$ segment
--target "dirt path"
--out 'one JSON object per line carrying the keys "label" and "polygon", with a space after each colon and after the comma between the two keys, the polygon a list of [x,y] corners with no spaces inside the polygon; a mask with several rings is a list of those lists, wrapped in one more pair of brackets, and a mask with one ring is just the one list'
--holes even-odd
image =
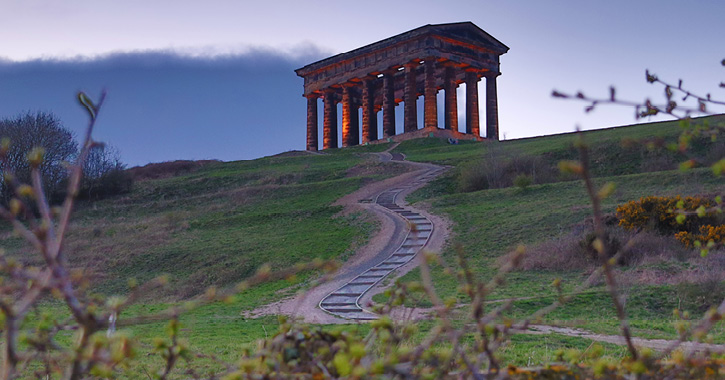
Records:
{"label": "dirt path", "polygon": [[[322,299],[366,270],[388,258],[395,249],[400,246],[408,231],[407,223],[394,212],[373,203],[361,203],[360,200],[369,200],[386,190],[410,183],[423,172],[430,169],[433,165],[404,161],[402,155],[389,153],[395,146],[385,152],[376,153],[382,162],[394,160],[413,166],[413,170],[398,176],[370,184],[338,200],[335,204],[344,207],[343,214],[361,211],[368,212],[380,222],[380,228],[369,240],[368,244],[358,250],[355,255],[345,262],[332,279],[292,298],[285,299],[245,314],[250,317],[281,314],[300,318],[307,323],[330,324],[340,324],[355,323],[355,321],[336,317],[320,309],[318,305]],[[539,335],[554,334],[589,339],[593,341],[622,345],[626,344],[622,336],[598,334],[581,329],[543,325],[533,325],[516,333]],[[450,222],[445,218],[430,213],[419,205],[415,210],[431,221],[435,227],[425,246],[426,251],[440,252],[450,233]],[[398,268],[383,282],[379,283],[360,298],[359,302],[361,306],[369,305],[373,296],[384,291],[394,280],[418,266],[421,255],[417,255],[413,260]],[[431,309],[423,308],[401,308],[394,309],[392,316],[402,320],[416,320],[430,318]],[[676,341],[661,339],[647,339],[634,337],[633,341],[636,346],[662,351],[670,347]],[[707,351],[725,353],[725,345],[690,342],[683,342],[680,347],[686,351]],[[399,194],[397,203],[402,206],[408,206],[404,199],[411,192],[421,186],[407,188]],[[508,300],[493,300],[492,303],[504,302]],[[518,297],[522,300],[539,297]]]}
{"label": "dirt path", "polygon": [[[531,325],[528,330],[519,331],[522,333],[538,335],[543,334],[556,334],[574,337],[579,337],[589,339],[594,341],[610,343],[620,345],[626,345],[624,338],[619,335],[606,335],[593,333],[585,330],[571,328],[542,325]],[[672,340],[658,339],[648,339],[633,337],[633,344],[638,347],[645,347],[659,351],[664,351],[677,341]],[[680,348],[686,351],[706,351],[721,353],[725,353],[725,345],[719,344],[711,344],[692,342],[682,342]]]}
{"label": "dirt path", "polygon": [[[404,197],[424,184],[417,186],[407,186],[417,180],[422,174],[440,166],[430,164],[402,161],[400,156],[391,154],[389,151],[395,148],[396,144],[384,152],[376,153],[382,162],[394,160],[411,166],[414,170],[395,177],[369,184],[352,193],[341,198],[334,204],[344,206],[343,214],[363,211],[377,219],[380,227],[364,246],[359,249],[353,256],[344,263],[332,279],[296,296],[273,303],[245,313],[249,318],[265,315],[285,315],[301,318],[304,322],[326,324],[351,323],[350,320],[334,316],[320,309],[318,305],[322,299],[368,269],[382,262],[393,254],[397,248],[401,246],[408,233],[408,223],[394,212],[376,204],[367,202],[386,190],[405,187],[397,196],[397,203],[405,206]],[[427,217],[435,226],[424,249],[439,253],[448,235],[450,223],[443,218],[430,214],[424,210],[416,209],[414,210]],[[391,280],[406,273],[418,265],[417,257],[386,277]],[[359,301],[360,306],[369,304],[371,297],[385,289],[385,285],[380,284],[364,295]]]}

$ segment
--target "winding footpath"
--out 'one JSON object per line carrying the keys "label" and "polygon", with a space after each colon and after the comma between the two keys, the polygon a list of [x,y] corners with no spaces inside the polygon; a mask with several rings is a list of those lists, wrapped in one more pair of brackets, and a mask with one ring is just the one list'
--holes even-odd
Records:
{"label": "winding footpath", "polygon": [[[340,199],[336,204],[371,211],[381,224],[381,228],[366,246],[359,249],[355,255],[346,261],[333,278],[303,293],[243,314],[248,317],[283,314],[302,318],[305,322],[326,324],[345,323],[377,319],[377,315],[364,308],[374,293],[382,291],[386,287],[380,282],[394,273],[399,276],[417,266],[416,255],[425,248],[435,251],[440,251],[448,235],[449,222],[445,219],[407,205],[404,200],[405,196],[443,173],[448,168],[431,164],[410,162],[401,153],[389,153],[397,144],[386,151],[376,154],[381,161],[395,161],[416,167],[411,171],[389,179],[367,185],[356,192]],[[579,329],[542,325],[531,325],[528,329],[516,331],[523,334],[545,335],[552,334],[576,337],[620,345],[626,344],[621,336],[598,334]],[[686,351],[707,351],[725,353],[725,345],[685,342],[680,346]],[[634,344],[639,347],[647,347],[657,350],[663,350],[673,344],[672,340],[634,338]],[[401,308],[406,319],[426,319],[431,309],[413,309]],[[493,300],[489,303],[498,303],[508,300]],[[540,297],[523,297],[518,299],[535,299]]]}
{"label": "winding footpath", "polygon": [[[377,318],[375,314],[363,308],[360,304],[361,298],[383,279],[402,266],[410,262],[427,244],[434,228],[433,222],[413,207],[403,205],[401,193],[407,193],[422,186],[442,173],[446,168],[432,165],[418,172],[409,182],[392,187],[381,192],[374,197],[374,204],[395,213],[407,223],[407,234],[402,242],[395,251],[381,262],[363,271],[342,286],[325,296],[319,303],[319,307],[326,312],[338,317],[354,320],[369,320]],[[399,153],[388,153],[390,157],[381,156],[382,160],[403,161],[405,157]]]}

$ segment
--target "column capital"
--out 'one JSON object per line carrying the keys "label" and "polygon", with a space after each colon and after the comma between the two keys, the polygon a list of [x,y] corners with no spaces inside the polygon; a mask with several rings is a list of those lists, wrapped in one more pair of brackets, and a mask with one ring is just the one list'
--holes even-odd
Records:
{"label": "column capital", "polygon": [[331,87],[328,87],[322,90],[323,94],[323,98],[336,99],[338,96],[339,89]]}
{"label": "column capital", "polygon": [[407,68],[411,67],[412,68],[419,66],[420,66],[420,59],[416,59],[412,60],[403,64],[403,67]]}
{"label": "column capital", "polygon": [[343,91],[348,90],[351,88],[358,87],[360,83],[352,81],[346,81],[348,82],[341,83],[340,86],[341,87]]}
{"label": "column capital", "polygon": [[464,66],[460,63],[459,63],[449,60],[445,60],[441,62],[440,61],[440,65],[443,67],[448,68],[461,68]]}
{"label": "column capital", "polygon": [[492,71],[488,70],[490,71],[487,71],[483,72],[483,76],[487,78],[495,78],[501,75],[501,73]]}

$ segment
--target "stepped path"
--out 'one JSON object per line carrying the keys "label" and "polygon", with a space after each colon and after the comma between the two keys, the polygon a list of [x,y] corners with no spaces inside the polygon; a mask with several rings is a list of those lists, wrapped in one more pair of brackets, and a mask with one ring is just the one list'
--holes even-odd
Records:
{"label": "stepped path", "polygon": [[412,170],[401,175],[368,185],[340,199],[336,204],[345,206],[346,212],[354,212],[362,209],[370,212],[380,221],[380,229],[365,246],[358,249],[354,256],[345,262],[332,279],[321,284],[300,295],[261,308],[246,314],[250,316],[282,314],[300,317],[311,323],[348,323],[352,320],[369,320],[377,317],[365,307],[372,295],[384,289],[382,282],[395,271],[397,275],[402,275],[416,266],[418,254],[423,248],[439,252],[447,236],[448,224],[446,220],[406,204],[404,197],[444,172],[447,168],[437,165],[405,161],[402,154],[389,152],[394,146],[385,152],[377,153],[379,160],[412,166]]}
{"label": "stepped path", "polygon": [[[397,269],[410,262],[426,245],[434,229],[434,224],[418,210],[408,206],[404,206],[400,194],[420,187],[443,172],[445,168],[432,165],[423,169],[407,183],[402,183],[385,190],[376,195],[373,201],[375,205],[395,213],[408,224],[405,237],[400,245],[381,262],[363,271],[339,288],[325,296],[318,305],[321,309],[333,315],[347,319],[362,320],[376,319],[376,315],[363,308],[360,304],[361,297],[387,276]],[[405,158],[398,153],[391,154],[391,160],[401,161]]]}

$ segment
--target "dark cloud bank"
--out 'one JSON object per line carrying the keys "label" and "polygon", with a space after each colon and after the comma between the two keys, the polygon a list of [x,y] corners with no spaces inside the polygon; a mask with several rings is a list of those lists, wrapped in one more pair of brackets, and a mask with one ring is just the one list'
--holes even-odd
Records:
{"label": "dark cloud bank", "polygon": [[114,145],[120,149],[124,161],[131,165],[178,159],[215,159],[230,160],[249,159],[293,149],[303,149],[305,144],[305,101],[302,95],[302,81],[292,70],[329,55],[314,46],[296,49],[299,53],[293,55],[269,49],[253,49],[244,54],[220,56],[211,58],[186,57],[169,51],[118,53],[96,58],[44,59],[22,62],[0,61],[0,117],[10,117],[26,111],[49,111],[59,116],[68,128],[80,134],[86,123],[85,115],[76,102],[75,93],[81,89],[94,98],[105,88],[108,92],[107,102],[100,116],[96,138]]}

